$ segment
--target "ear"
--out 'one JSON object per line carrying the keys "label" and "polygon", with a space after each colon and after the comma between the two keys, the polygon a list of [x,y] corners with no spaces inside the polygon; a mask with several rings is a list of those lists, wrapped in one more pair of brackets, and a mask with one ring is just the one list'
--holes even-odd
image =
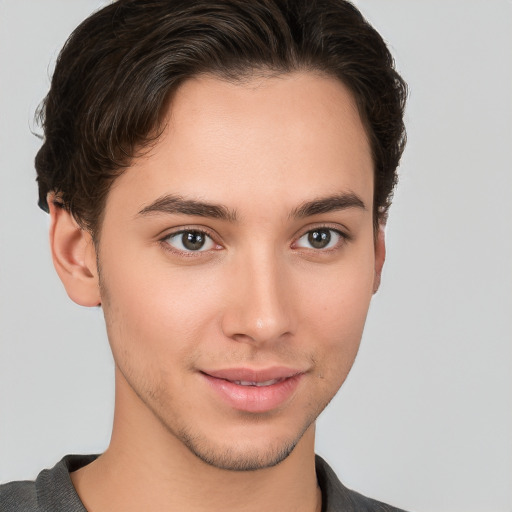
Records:
{"label": "ear", "polygon": [[386,254],[385,239],[385,223],[379,223],[378,231],[375,242],[375,271],[374,278],[373,293],[376,293],[379,288],[381,281],[381,276]]}
{"label": "ear", "polygon": [[100,305],[101,301],[95,247],[90,233],[80,227],[70,213],[55,200],[55,196],[51,194],[48,198],[49,211],[51,219],[50,234],[50,244],[54,266],[70,298],[79,305],[92,307]]}

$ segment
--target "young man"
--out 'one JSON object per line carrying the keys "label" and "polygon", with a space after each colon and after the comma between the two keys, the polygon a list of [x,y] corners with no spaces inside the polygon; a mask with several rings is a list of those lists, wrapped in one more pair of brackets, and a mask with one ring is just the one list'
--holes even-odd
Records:
{"label": "young man", "polygon": [[104,511],[156,510],[291,511],[398,510],[346,489],[314,451],[315,420],[343,384],[356,355],[371,297],[378,287],[385,254],[383,230],[405,138],[403,116],[406,88],[382,39],[351,4],[340,0],[152,0],[121,0],[97,12],[78,27],[62,51],[42,113],[46,140],[36,158],[41,206],[51,214],[50,240],[55,267],[71,299],[83,306],[102,306],[116,366],[116,403],[111,444],[102,456],[69,456],[31,482],[14,482],[0,488],[1,510]]}

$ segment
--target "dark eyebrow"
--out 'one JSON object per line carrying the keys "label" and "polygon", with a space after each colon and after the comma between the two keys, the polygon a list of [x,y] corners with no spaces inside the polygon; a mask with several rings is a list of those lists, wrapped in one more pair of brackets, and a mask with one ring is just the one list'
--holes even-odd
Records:
{"label": "dark eyebrow", "polygon": [[363,201],[354,193],[343,193],[312,200],[302,204],[291,212],[290,217],[295,218],[302,218],[338,210],[342,210],[350,208],[358,208],[366,210],[366,207]]}
{"label": "dark eyebrow", "polygon": [[186,199],[180,196],[170,195],[166,195],[159,198],[138,212],[138,215],[142,216],[161,213],[168,214],[180,214],[194,216],[206,217],[224,220],[232,222],[236,221],[236,212],[228,209],[224,206],[190,199]]}

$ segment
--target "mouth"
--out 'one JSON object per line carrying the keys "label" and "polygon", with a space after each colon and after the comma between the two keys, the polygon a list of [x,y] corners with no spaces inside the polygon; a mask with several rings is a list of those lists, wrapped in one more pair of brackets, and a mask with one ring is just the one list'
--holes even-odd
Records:
{"label": "mouth", "polygon": [[206,371],[200,372],[213,391],[215,399],[219,399],[231,408],[241,411],[256,413],[269,412],[285,405],[294,395],[305,373],[298,369],[278,367],[259,370],[240,368]]}
{"label": "mouth", "polygon": [[261,382],[253,381],[254,382],[248,381],[231,381],[235,384],[243,386],[254,386],[259,387],[270,386],[284,380],[284,378],[282,379],[273,379]]}

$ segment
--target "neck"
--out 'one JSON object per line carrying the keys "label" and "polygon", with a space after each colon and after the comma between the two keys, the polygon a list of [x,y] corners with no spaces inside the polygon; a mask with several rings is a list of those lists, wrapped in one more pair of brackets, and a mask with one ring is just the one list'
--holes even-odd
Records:
{"label": "neck", "polygon": [[143,510],[204,512],[214,510],[245,512],[270,511],[319,512],[321,507],[321,497],[316,478],[314,452],[314,424],[307,430],[289,456],[276,466],[252,471],[234,471],[217,468],[203,462],[166,429],[156,417],[116,375],[116,404],[112,437],[109,447],[96,461],[72,474],[72,481],[87,510],[98,512],[127,512]]}

